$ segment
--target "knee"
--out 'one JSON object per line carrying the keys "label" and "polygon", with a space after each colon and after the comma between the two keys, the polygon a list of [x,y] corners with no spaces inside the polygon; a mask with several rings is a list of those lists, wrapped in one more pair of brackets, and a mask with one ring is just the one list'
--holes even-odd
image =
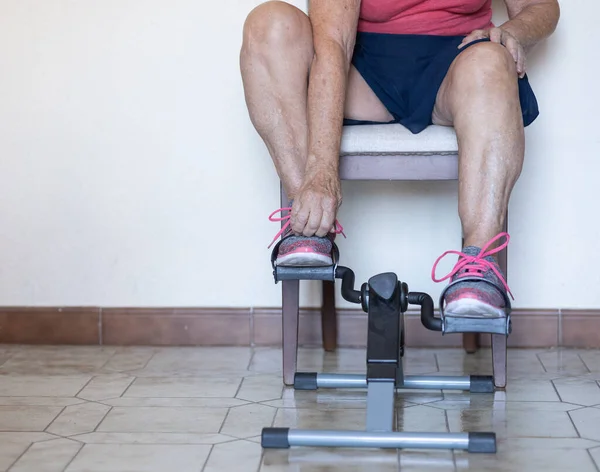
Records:
{"label": "knee", "polygon": [[470,47],[460,54],[460,55],[453,72],[453,82],[456,84],[462,84],[471,88],[483,88],[488,90],[503,86],[508,83],[512,84],[516,87],[518,77],[515,62],[512,56],[504,46],[490,42],[482,42]]}
{"label": "knee", "polygon": [[303,42],[312,43],[312,33],[309,19],[303,12],[291,4],[281,1],[268,1],[258,6],[251,11],[244,24],[242,52],[246,54],[263,54],[278,51],[291,46],[296,47]]}

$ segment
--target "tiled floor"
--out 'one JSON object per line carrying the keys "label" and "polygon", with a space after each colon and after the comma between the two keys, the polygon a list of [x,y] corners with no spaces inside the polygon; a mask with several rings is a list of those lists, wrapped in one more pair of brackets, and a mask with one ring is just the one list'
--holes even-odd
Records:
{"label": "tiled floor", "polygon": [[[499,441],[497,455],[470,455],[466,453],[410,451],[331,449],[299,449],[262,451],[258,436],[263,425],[363,429],[365,409],[364,391],[295,392],[281,386],[279,350],[240,348],[129,348],[0,346],[0,470],[13,472],[188,471],[220,472],[347,471],[533,471],[599,471],[600,455],[600,351],[548,350],[511,350],[509,354],[509,384],[506,392],[474,395],[458,392],[405,392],[399,396],[398,425],[405,430],[442,431],[496,431]],[[489,373],[491,368],[489,350],[468,357],[459,350],[410,350],[406,354],[406,371],[411,374]],[[324,354],[320,349],[303,349],[300,354],[300,370],[364,372],[364,350],[342,350],[336,354]]]}

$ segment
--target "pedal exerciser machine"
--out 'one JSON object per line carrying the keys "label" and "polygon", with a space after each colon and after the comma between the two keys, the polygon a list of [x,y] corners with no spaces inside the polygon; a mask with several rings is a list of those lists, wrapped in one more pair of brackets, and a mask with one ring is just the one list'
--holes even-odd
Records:
{"label": "pedal exerciser machine", "polygon": [[[466,323],[448,321],[448,317],[435,318],[433,300],[428,294],[420,292],[410,292],[406,283],[399,281],[395,273],[382,273],[372,277],[358,290],[354,289],[355,275],[350,268],[338,265],[339,253],[337,246],[333,245],[333,265],[317,267],[277,266],[276,262],[280,241],[273,249],[271,260],[275,282],[290,280],[341,280],[341,294],[347,301],[360,305],[368,317],[368,329],[366,359],[366,374],[345,374],[296,372],[293,386],[297,390],[315,390],[323,388],[367,388],[366,427],[364,431],[324,430],[306,430],[277,427],[262,428],[261,444],[263,448],[288,448],[293,446],[371,448],[451,449],[464,450],[473,453],[496,453],[496,435],[492,432],[433,433],[395,431],[395,395],[397,389],[408,389],[461,390],[473,393],[492,393],[495,389],[492,376],[404,376],[402,360],[405,346],[404,315],[409,305],[419,305],[421,322],[427,329],[444,333],[455,332],[464,332],[470,328]],[[479,332],[491,332],[508,334],[510,330],[510,320],[508,316],[499,322],[473,323]]]}

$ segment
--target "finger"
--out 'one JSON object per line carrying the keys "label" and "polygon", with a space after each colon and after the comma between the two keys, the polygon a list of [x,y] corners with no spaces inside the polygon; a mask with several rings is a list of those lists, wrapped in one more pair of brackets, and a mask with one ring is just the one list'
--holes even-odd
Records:
{"label": "finger", "polygon": [[308,207],[302,204],[302,198],[295,198],[292,209],[292,214],[290,220],[290,225],[293,233],[300,236],[303,232],[309,217],[309,212]]}
{"label": "finger", "polygon": [[519,47],[515,39],[509,38],[504,45],[513,58],[514,61],[517,66],[517,71],[520,75],[521,71],[519,69]]}
{"label": "finger", "polygon": [[495,43],[502,44],[503,44],[503,37],[502,30],[498,28],[492,28],[489,32],[489,37],[490,41]]}
{"label": "finger", "polygon": [[316,232],[320,225],[322,217],[322,209],[317,205],[311,206],[309,217],[302,233],[304,236],[309,237],[314,236]]}
{"label": "finger", "polygon": [[483,39],[487,37],[487,35],[486,31],[482,30],[474,30],[474,31],[470,33],[467,37],[465,37],[459,46],[459,49],[474,41],[481,39]]}
{"label": "finger", "polygon": [[321,221],[320,225],[315,235],[322,237],[326,235],[330,232],[334,230],[334,223],[336,214],[334,208],[333,210],[333,205],[330,205],[323,210]]}
{"label": "finger", "polygon": [[522,48],[518,48],[518,54],[517,69],[519,74],[519,78],[523,78],[525,76],[526,72],[526,57],[525,53]]}

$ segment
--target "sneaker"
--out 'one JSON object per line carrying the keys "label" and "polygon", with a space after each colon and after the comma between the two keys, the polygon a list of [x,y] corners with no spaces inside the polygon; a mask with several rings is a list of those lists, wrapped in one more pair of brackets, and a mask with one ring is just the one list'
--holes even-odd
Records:
{"label": "sneaker", "polygon": [[[508,294],[512,295],[503,275],[493,255],[503,250],[508,245],[510,238],[507,233],[501,233],[489,241],[482,249],[472,246],[465,247],[462,252],[454,251],[447,251],[438,258],[434,264],[432,271],[432,278],[434,282],[441,282],[450,278],[451,282],[443,295],[445,303],[444,313],[448,316],[484,318],[506,317],[506,299]],[[435,273],[438,263],[448,254],[455,254],[460,257],[450,273],[440,279],[436,278]],[[501,238],[506,238],[505,242],[494,249],[488,250],[491,245]],[[462,278],[469,279],[461,282]],[[482,279],[480,281],[472,279]]]}
{"label": "sneaker", "polygon": [[[282,266],[327,266],[333,264],[332,254],[333,246],[333,242],[336,234],[344,234],[341,226],[336,219],[335,227],[335,231],[324,237],[312,236],[313,237],[297,236],[292,234],[290,226],[290,221],[291,207],[278,209],[269,216],[269,220],[275,222],[286,221],[269,246],[269,249],[279,237],[283,238],[278,250],[278,254],[276,260],[276,264]],[[286,214],[280,217],[274,216],[278,213]]]}

